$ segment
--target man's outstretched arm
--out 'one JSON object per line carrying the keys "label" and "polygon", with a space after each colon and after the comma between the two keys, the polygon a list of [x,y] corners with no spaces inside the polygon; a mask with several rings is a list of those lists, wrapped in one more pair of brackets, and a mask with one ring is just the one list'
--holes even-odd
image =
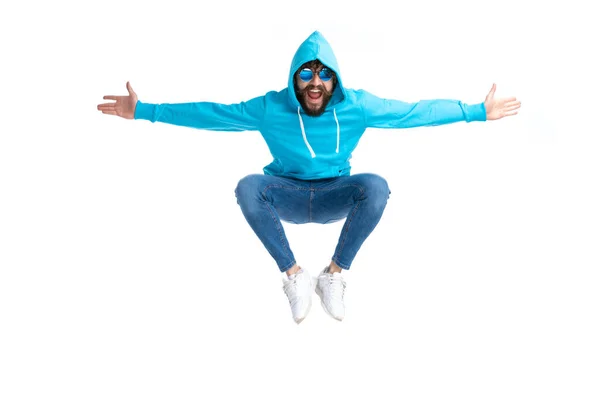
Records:
{"label": "man's outstretched arm", "polygon": [[142,119],[154,122],[160,122],[200,129],[212,130],[231,131],[258,130],[263,121],[264,113],[264,95],[248,101],[230,105],[208,102],[169,104],[152,104],[139,101],[129,82],[127,83],[128,96],[103,96],[107,100],[114,100],[115,102],[98,105],[98,110],[106,114],[119,116],[128,119]]}
{"label": "man's outstretched arm", "polygon": [[469,105],[457,100],[423,100],[413,103],[409,103],[396,100],[383,99],[365,91],[361,91],[361,104],[363,109],[366,127],[385,128],[406,128],[422,126],[433,126],[463,121],[467,122],[478,121],[496,120],[504,117],[516,115],[521,104],[515,97],[498,99],[494,98],[496,87],[495,83],[483,102],[477,104]]}

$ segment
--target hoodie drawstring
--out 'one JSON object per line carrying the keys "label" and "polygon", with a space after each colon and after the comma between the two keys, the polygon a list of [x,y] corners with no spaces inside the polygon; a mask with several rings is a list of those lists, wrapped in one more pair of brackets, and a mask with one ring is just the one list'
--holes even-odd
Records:
{"label": "hoodie drawstring", "polygon": [[307,139],[303,123],[303,121],[300,114],[300,107],[298,107],[298,115],[301,129],[304,141],[311,154],[311,157],[314,158],[317,156],[315,154]]}
{"label": "hoodie drawstring", "polygon": [[340,128],[339,123],[337,117],[335,107],[333,111],[335,122],[336,120],[337,132],[337,138],[336,153],[339,153],[339,149],[340,133]]}
{"label": "hoodie drawstring", "polygon": [[[310,152],[312,158],[316,158],[316,155],[307,139],[302,118],[301,119],[300,107],[298,107],[297,111],[301,130],[302,132],[303,138],[306,146]],[[338,119],[336,114],[336,110],[334,109],[333,111],[334,117],[336,124],[337,130],[336,153],[339,153],[340,131],[340,127]]]}

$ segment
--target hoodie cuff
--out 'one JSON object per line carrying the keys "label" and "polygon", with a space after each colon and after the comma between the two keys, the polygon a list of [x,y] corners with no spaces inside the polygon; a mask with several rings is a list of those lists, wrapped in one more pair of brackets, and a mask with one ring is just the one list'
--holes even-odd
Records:
{"label": "hoodie cuff", "polygon": [[483,102],[478,104],[472,105],[465,105],[465,112],[466,122],[479,121],[487,121],[487,115],[485,107]]}
{"label": "hoodie cuff", "polygon": [[144,103],[138,100],[136,104],[136,107],[134,115],[134,119],[139,119],[148,120],[152,122],[156,122],[154,117],[155,115],[156,106],[158,106],[154,104]]}

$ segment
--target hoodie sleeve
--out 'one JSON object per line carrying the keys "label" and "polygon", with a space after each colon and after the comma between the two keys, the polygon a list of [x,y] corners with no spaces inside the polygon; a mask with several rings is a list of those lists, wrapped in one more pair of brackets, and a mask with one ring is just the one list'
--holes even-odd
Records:
{"label": "hoodie sleeve", "polygon": [[148,120],[152,122],[161,122],[176,125],[206,130],[229,131],[259,130],[263,120],[265,109],[265,95],[244,102],[229,105],[210,102],[181,103],[177,104],[153,104],[137,101],[134,119]]}
{"label": "hoodie sleeve", "polygon": [[382,99],[366,91],[362,91],[361,101],[366,127],[383,128],[407,128],[423,126],[432,126],[452,123],[462,121],[468,122],[475,121],[486,121],[486,112],[483,102],[475,105],[468,105],[456,100],[424,100],[414,103],[408,103],[397,100]]}

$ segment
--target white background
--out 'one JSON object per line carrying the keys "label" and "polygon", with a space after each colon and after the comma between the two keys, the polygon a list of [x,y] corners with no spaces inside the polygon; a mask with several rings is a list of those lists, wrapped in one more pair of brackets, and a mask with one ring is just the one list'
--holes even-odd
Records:
{"label": "white background", "polygon": [[[599,253],[600,225],[597,44],[598,26],[594,13],[577,1],[553,3],[459,1],[443,2],[345,2],[126,2],[121,0],[96,2],[27,2],[1,7],[0,138],[0,398],[5,399],[307,399],[598,399],[600,395]],[[245,222],[233,192],[240,177],[259,172],[272,160],[258,132],[211,132],[102,115],[96,108],[105,94],[124,95],[127,79],[144,102],[212,101],[234,103],[285,87],[291,60],[299,44],[314,30],[321,30],[336,52],[345,86],[405,101],[433,98],[458,99],[471,104],[481,102],[494,82],[498,85],[497,97],[516,96],[523,102],[519,116],[498,121],[414,129],[367,131],[353,158],[353,172],[377,172],[388,180],[392,193],[383,218],[347,272],[346,319],[341,323],[327,317],[316,300],[308,318],[298,326],[293,322],[276,265]],[[331,225],[285,226],[298,261],[314,275],[330,261],[342,222]]]}

